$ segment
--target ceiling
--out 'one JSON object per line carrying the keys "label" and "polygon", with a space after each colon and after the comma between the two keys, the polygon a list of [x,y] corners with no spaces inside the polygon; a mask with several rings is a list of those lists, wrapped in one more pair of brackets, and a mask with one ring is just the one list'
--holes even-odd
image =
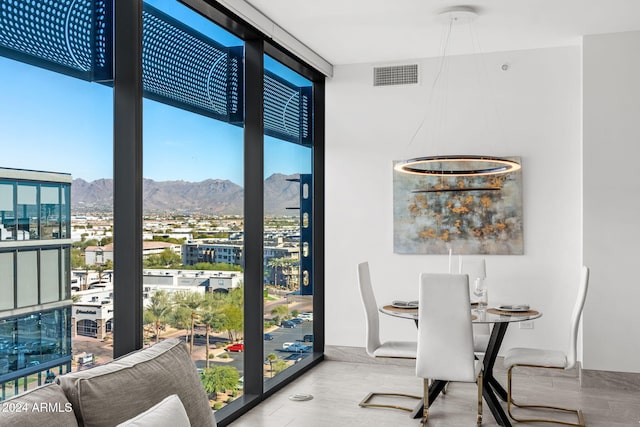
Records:
{"label": "ceiling", "polygon": [[459,54],[554,47],[580,44],[582,35],[632,31],[640,30],[640,0],[476,0],[466,3],[444,0],[324,0],[320,1],[280,0],[246,0],[252,5],[312,50],[334,65],[358,63],[383,63],[442,55],[442,41],[447,27],[437,15],[445,8],[462,4],[476,8],[480,15],[470,25],[460,26],[452,34],[448,44],[447,54]]}

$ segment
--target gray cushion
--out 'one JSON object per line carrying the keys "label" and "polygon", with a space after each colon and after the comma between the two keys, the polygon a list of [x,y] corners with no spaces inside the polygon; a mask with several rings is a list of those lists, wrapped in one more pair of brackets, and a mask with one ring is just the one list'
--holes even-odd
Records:
{"label": "gray cushion", "polygon": [[189,419],[183,405],[178,396],[174,394],[166,398],[162,401],[146,411],[127,421],[118,425],[117,427],[190,427]]}
{"label": "gray cushion", "polygon": [[185,344],[176,339],[169,339],[143,350],[131,353],[106,364],[86,370],[60,376],[56,380],[64,390],[75,411],[80,426],[103,427],[112,427],[129,419],[150,408],[172,394],[177,394],[182,402],[193,427],[208,427],[216,426],[208,399]]}
{"label": "gray cushion", "polygon": [[6,400],[0,403],[0,407],[2,411],[0,414],[0,426],[5,427],[13,426],[30,427],[57,426],[74,427],[78,426],[71,404],[65,395],[61,387],[56,384],[47,384]]}

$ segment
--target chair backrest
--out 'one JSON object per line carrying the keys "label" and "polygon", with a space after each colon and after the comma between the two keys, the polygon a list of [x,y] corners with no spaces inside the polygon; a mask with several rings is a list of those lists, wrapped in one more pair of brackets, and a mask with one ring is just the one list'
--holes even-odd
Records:
{"label": "chair backrest", "polygon": [[486,263],[485,258],[478,258],[476,259],[466,258],[461,261],[462,265],[462,270],[461,274],[467,274],[469,277],[469,282],[473,283],[477,277],[478,278],[486,279]]}
{"label": "chair backrest", "polygon": [[574,367],[577,357],[577,338],[580,320],[586,299],[589,279],[589,268],[583,266],[581,270],[581,280],[577,296],[571,318],[571,333],[570,344],[567,356],[567,364],[566,369],[570,369]]}
{"label": "chair backrest", "polygon": [[375,351],[381,344],[379,333],[379,316],[377,304],[373,290],[368,262],[363,262],[358,265],[357,273],[361,297],[365,311],[366,321],[366,333],[367,337],[366,346],[366,350],[369,355],[373,357]]}
{"label": "chair backrest", "polygon": [[418,342],[416,366],[416,373],[419,377],[432,379],[471,382],[475,381],[475,373],[474,352],[468,282],[468,276],[455,274],[438,274],[422,273],[420,277]]}

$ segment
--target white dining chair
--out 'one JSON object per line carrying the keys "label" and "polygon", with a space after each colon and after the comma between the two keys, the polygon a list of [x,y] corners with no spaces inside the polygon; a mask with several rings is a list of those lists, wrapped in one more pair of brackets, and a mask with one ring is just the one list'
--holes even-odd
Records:
{"label": "white dining chair", "polygon": [[[373,290],[369,266],[368,262],[363,262],[358,265],[357,273],[361,297],[365,311],[366,323],[366,351],[368,355],[374,358],[386,358],[415,359],[417,350],[417,342],[413,341],[381,341],[379,330],[379,310]],[[375,397],[382,396],[407,398],[421,400],[421,397],[402,393],[384,392],[371,392],[358,405],[362,407],[374,407],[398,409],[411,412],[415,408],[409,408],[396,405],[371,402]]]}
{"label": "white dining chair", "polygon": [[471,311],[469,305],[469,297],[468,276],[456,274],[439,274],[421,273],[420,278],[419,301],[418,344],[416,367],[416,376],[423,378],[424,407],[421,425],[426,424],[429,414],[429,379],[445,381],[476,382],[478,389],[477,425],[482,423],[482,362],[475,359],[473,341]]}
{"label": "white dining chair", "polygon": [[[568,370],[575,366],[577,357],[577,337],[580,319],[582,314],[587,294],[589,278],[589,269],[583,265],[581,272],[581,280],[571,318],[570,343],[567,355],[561,351],[530,348],[512,348],[505,353],[504,365],[508,372],[507,408],[510,417],[519,422],[543,422],[585,427],[585,422],[581,409],[572,409],[546,405],[523,404],[514,402],[512,390],[512,373],[514,368],[521,367]],[[548,419],[539,419],[517,418],[512,412],[512,406],[533,409],[549,409],[572,413],[577,416],[577,423]]]}

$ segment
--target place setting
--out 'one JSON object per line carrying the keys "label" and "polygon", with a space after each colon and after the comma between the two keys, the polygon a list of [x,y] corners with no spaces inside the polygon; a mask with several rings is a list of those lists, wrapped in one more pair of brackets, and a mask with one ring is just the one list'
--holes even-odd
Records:
{"label": "place setting", "polygon": [[404,311],[409,311],[413,312],[417,311],[419,304],[417,300],[408,301],[402,300],[393,300],[390,305],[382,307],[388,310],[397,311],[401,312]]}
{"label": "place setting", "polygon": [[531,310],[529,304],[506,304],[504,305],[500,305],[496,307],[487,309],[487,312],[492,314],[512,316],[526,316],[537,315],[539,311]]}

